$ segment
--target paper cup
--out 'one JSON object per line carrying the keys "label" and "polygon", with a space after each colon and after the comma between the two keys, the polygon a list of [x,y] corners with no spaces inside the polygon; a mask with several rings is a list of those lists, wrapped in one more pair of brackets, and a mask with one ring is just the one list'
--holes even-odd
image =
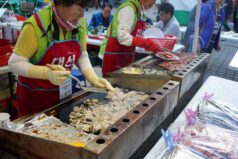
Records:
{"label": "paper cup", "polygon": [[10,115],[7,113],[0,113],[0,128],[2,128],[6,129],[7,128],[7,124],[10,120]]}

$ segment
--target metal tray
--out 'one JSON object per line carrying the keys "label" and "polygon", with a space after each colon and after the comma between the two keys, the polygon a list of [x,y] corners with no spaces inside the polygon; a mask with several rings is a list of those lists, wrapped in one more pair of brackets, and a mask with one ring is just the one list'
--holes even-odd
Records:
{"label": "metal tray", "polygon": [[[155,91],[145,100],[139,104],[132,110],[130,111],[106,130],[91,141],[84,147],[76,147],[52,141],[19,133],[2,129],[0,129],[0,148],[24,158],[39,158],[50,159],[54,158],[61,159],[73,158],[92,159],[114,159],[129,158],[157,128],[167,117],[174,109],[178,101],[179,83],[175,81],[168,81],[160,89],[154,88]],[[81,92],[72,97],[72,98],[47,110],[42,111],[48,115],[54,115],[64,122],[68,122],[69,118],[68,117],[74,106],[79,105],[84,99],[91,98],[104,98],[103,94],[85,92]],[[16,120],[15,122],[24,122],[34,117],[37,114]]]}
{"label": "metal tray", "polygon": [[[175,112],[174,118],[176,118],[178,114],[182,111],[184,107],[190,100],[201,85],[203,80],[203,77],[205,73],[209,59],[209,54],[203,53],[191,62],[183,69],[178,71],[172,72],[164,69],[159,66],[159,63],[163,62],[163,60],[152,56],[148,56],[128,66],[128,67],[132,66],[143,67],[153,69],[160,71],[164,71],[166,74],[165,76],[155,75],[139,74],[141,75],[128,74],[122,73],[121,69],[112,73],[107,73],[106,78],[112,83],[118,83],[120,80],[120,85],[125,85],[132,89],[146,89],[150,90],[154,88],[154,87],[159,88],[164,84],[170,80],[178,81],[180,84],[179,98],[178,105]],[[178,56],[182,56],[186,54],[183,53],[179,53]]]}

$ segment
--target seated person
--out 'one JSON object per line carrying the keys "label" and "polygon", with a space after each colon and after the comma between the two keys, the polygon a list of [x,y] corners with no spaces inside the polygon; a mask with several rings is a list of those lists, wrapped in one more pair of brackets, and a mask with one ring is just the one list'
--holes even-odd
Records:
{"label": "seated person", "polygon": [[112,5],[108,3],[104,3],[106,4],[103,4],[102,8],[102,12],[97,13],[93,14],[93,15],[88,26],[88,28],[96,28],[100,26],[102,26],[106,28],[108,28],[110,24],[113,17],[111,14],[112,6]]}
{"label": "seated person", "polygon": [[179,38],[180,28],[179,24],[177,20],[174,16],[174,8],[172,4],[168,3],[162,3],[159,8],[159,11],[160,21],[155,24],[154,26],[158,28],[166,35],[173,35]]}

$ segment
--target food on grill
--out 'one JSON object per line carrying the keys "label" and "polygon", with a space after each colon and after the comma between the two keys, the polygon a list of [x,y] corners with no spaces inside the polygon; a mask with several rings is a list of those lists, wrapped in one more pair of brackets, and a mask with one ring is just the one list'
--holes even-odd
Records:
{"label": "food on grill", "polygon": [[102,132],[115,122],[120,118],[126,114],[126,113],[148,97],[148,96],[145,92],[128,91],[117,88],[116,89],[115,93],[109,92],[106,97],[107,101],[100,101],[96,99],[88,99],[84,101],[82,105],[79,106],[74,108],[74,111],[70,113],[70,121],[71,125],[75,127],[79,130],[82,130],[90,134],[98,134]]}
{"label": "food on grill", "polygon": [[134,91],[124,90],[117,88],[115,92],[108,92],[105,100],[101,101],[97,99],[86,99],[80,106],[74,107],[73,113],[72,111],[69,116],[70,125],[62,122],[55,117],[42,114],[25,123],[23,128],[17,131],[25,134],[47,139],[50,140],[72,145],[74,143],[87,143],[93,139],[94,137],[102,132],[133,108],[138,105],[142,101],[148,97],[147,93]]}
{"label": "food on grill", "polygon": [[168,71],[163,70],[159,70],[147,68],[145,68],[144,71],[146,75],[150,75],[165,76],[169,76],[170,75]]}
{"label": "food on grill", "polygon": [[178,56],[173,54],[169,52],[157,52],[155,55],[160,58],[166,60],[179,60],[179,57]]}
{"label": "food on grill", "polygon": [[143,74],[144,72],[143,68],[137,67],[126,67],[121,69],[122,73],[129,74]]}
{"label": "food on grill", "polygon": [[190,54],[188,55],[184,55],[180,57],[180,60],[176,61],[168,61],[162,62],[158,65],[161,67],[170,71],[178,71],[183,69],[191,62],[195,59],[197,58],[197,54]]}
{"label": "food on grill", "polygon": [[191,62],[198,57],[198,55],[193,53],[189,54],[185,54],[181,55],[180,60],[185,61],[183,62],[190,63]]}
{"label": "food on grill", "polygon": [[159,66],[170,71],[176,71],[181,70],[188,64],[186,62],[180,61],[173,61],[169,62],[163,62],[159,64]]}
{"label": "food on grill", "polygon": [[52,116],[48,116],[44,114],[41,115],[36,117],[26,123],[25,122],[25,127],[21,130],[19,131],[25,134],[42,138],[67,144],[70,144],[78,142],[86,143],[94,138],[94,135],[85,133],[84,131],[80,130],[78,130],[72,126],[69,125],[62,122],[58,119],[57,118]]}
{"label": "food on grill", "polygon": [[165,58],[173,58],[174,56],[174,55],[168,52],[160,52],[156,54],[160,54],[158,55],[163,56]]}
{"label": "food on grill", "polygon": [[147,67],[139,66],[141,65],[137,65],[135,66],[122,68],[121,71],[122,73],[129,74],[135,74],[133,75],[138,74],[138,75],[141,74],[150,75],[165,76],[169,76],[169,71],[162,70],[158,70]]}

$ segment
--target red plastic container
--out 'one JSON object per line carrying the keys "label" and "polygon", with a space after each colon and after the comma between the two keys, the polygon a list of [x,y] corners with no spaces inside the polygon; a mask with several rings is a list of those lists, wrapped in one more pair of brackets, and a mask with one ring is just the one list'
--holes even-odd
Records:
{"label": "red plastic container", "polygon": [[149,38],[151,39],[157,43],[160,47],[171,50],[172,51],[176,43],[176,37],[172,35],[165,35],[164,38]]}
{"label": "red plastic container", "polygon": [[15,14],[15,18],[16,16],[17,21],[26,21],[28,19],[24,17],[19,15]]}
{"label": "red plastic container", "polygon": [[0,40],[0,66],[3,66],[8,65],[8,61],[10,56],[11,56],[12,52],[12,48],[9,40],[1,39]]}

